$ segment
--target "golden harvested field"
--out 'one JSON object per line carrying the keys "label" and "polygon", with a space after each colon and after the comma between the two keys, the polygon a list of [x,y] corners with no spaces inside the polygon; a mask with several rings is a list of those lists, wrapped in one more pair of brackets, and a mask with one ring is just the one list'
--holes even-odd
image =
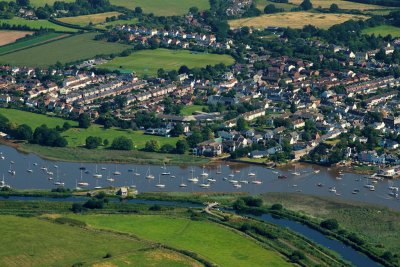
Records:
{"label": "golden harvested field", "polygon": [[236,28],[245,26],[259,28],[264,28],[269,26],[276,27],[282,27],[301,28],[305,26],[310,24],[316,27],[326,29],[336,24],[339,24],[351,19],[358,20],[362,19],[363,20],[369,17],[360,15],[340,14],[326,14],[306,12],[284,12],[286,13],[281,13],[264,15],[257,17],[248,18],[232,20],[229,21],[231,28]]}
{"label": "golden harvested field", "polygon": [[[314,8],[320,7],[325,8],[329,8],[331,4],[335,3],[336,4],[338,5],[340,9],[349,9],[364,10],[379,9],[383,9],[381,8],[387,9],[387,7],[386,7],[375,5],[358,3],[341,0],[314,0],[310,1],[312,2]],[[289,0],[289,3],[296,4],[294,5],[299,5],[301,4],[303,0]]]}
{"label": "golden harvested field", "polygon": [[71,24],[76,25],[85,26],[91,24],[89,23],[96,24],[97,24],[105,22],[107,17],[111,17],[120,15],[122,13],[116,12],[105,12],[107,13],[102,13],[86,15],[79,16],[73,17],[66,17],[58,19],[62,22]]}
{"label": "golden harvested field", "polygon": [[18,39],[24,37],[29,34],[31,34],[34,32],[24,31],[0,31],[0,46],[1,46],[15,42]]}

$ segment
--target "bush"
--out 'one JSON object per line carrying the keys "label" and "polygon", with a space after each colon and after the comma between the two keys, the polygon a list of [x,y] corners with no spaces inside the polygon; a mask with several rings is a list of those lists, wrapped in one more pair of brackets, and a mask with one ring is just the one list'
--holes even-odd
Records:
{"label": "bush", "polygon": [[133,141],[130,139],[126,137],[122,136],[115,138],[112,143],[111,148],[117,150],[132,150],[133,148]]}
{"label": "bush", "polygon": [[354,233],[352,233],[348,235],[347,238],[351,241],[361,246],[364,244],[364,241],[360,238]]}
{"label": "bush", "polygon": [[159,205],[156,204],[150,207],[149,208],[150,211],[158,211],[162,210],[162,207]]}
{"label": "bush", "polygon": [[339,225],[336,219],[329,219],[322,221],[320,224],[320,226],[326,229],[331,230],[335,230],[339,228]]}
{"label": "bush", "polygon": [[284,207],[280,204],[274,204],[271,206],[271,210],[282,210],[283,208]]}
{"label": "bush", "polygon": [[61,224],[67,224],[72,226],[85,227],[86,225],[86,223],[78,220],[69,218],[61,217],[55,219],[55,222]]}
{"label": "bush", "polygon": [[165,144],[161,147],[160,152],[165,153],[173,153],[175,149],[174,146],[173,146],[169,144]]}
{"label": "bush", "polygon": [[249,196],[248,197],[244,197],[242,198],[247,206],[254,207],[261,207],[263,203],[262,199]]}
{"label": "bush", "polygon": [[109,252],[102,258],[111,258],[112,256],[113,255]]}
{"label": "bush", "polygon": [[88,149],[95,149],[102,144],[102,139],[99,137],[90,136],[86,138],[85,143],[85,147]]}
{"label": "bush", "polygon": [[73,203],[71,209],[71,211],[75,213],[79,213],[83,211],[83,209],[84,209],[82,204],[80,203]]}
{"label": "bush", "polygon": [[89,200],[83,204],[83,207],[89,209],[102,209],[104,206],[104,202],[103,200],[91,199]]}
{"label": "bush", "polygon": [[299,251],[297,251],[297,250],[293,252],[289,257],[289,258],[291,261],[296,263],[301,261],[301,260],[305,259],[305,256],[303,252]]}

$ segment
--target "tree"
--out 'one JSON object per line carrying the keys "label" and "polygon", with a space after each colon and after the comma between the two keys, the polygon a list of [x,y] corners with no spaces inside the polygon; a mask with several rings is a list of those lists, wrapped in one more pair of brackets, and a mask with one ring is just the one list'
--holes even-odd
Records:
{"label": "tree", "polygon": [[338,5],[334,3],[332,5],[331,3],[329,10],[331,13],[336,13],[340,11],[338,10],[340,10]]}
{"label": "tree", "polygon": [[336,219],[329,219],[322,221],[320,224],[320,226],[329,230],[334,230],[338,229],[339,225]]}
{"label": "tree", "polygon": [[116,105],[119,109],[121,109],[126,106],[127,102],[127,97],[125,96],[117,95],[114,99],[114,101]]}
{"label": "tree", "polygon": [[176,153],[180,154],[184,154],[189,148],[189,146],[186,140],[178,140],[176,144]]}
{"label": "tree", "polygon": [[190,147],[192,148],[196,147],[198,143],[202,142],[203,140],[202,134],[198,131],[193,131],[191,135],[187,137],[187,141]]}
{"label": "tree", "polygon": [[160,152],[165,153],[173,153],[175,149],[173,145],[169,144],[165,144],[160,148]]}
{"label": "tree", "polygon": [[143,12],[142,8],[140,7],[135,7],[134,11],[135,11],[136,14],[142,14]]}
{"label": "tree", "polygon": [[159,143],[155,140],[150,140],[146,142],[144,150],[148,151],[149,152],[155,152],[159,150],[160,148]]}
{"label": "tree", "polygon": [[133,148],[133,141],[130,139],[124,136],[120,136],[115,138],[112,143],[111,148],[117,150],[132,150]]}
{"label": "tree", "polygon": [[198,8],[194,6],[195,7],[191,7],[190,6],[189,11],[192,15],[195,15],[199,13],[199,9]]}
{"label": "tree", "polygon": [[4,132],[8,132],[10,130],[10,126],[11,126],[10,122],[8,118],[1,114],[0,115],[0,131]]}
{"label": "tree", "polygon": [[62,129],[64,130],[62,131],[67,131],[68,130],[72,127],[70,123],[69,122],[65,122],[63,125]]}
{"label": "tree", "polygon": [[15,132],[15,138],[23,140],[27,140],[29,141],[31,140],[33,135],[33,131],[32,131],[31,127],[25,124],[23,124],[18,126]]}
{"label": "tree", "polygon": [[248,125],[246,121],[243,117],[239,117],[237,120],[236,127],[238,131],[242,131],[247,129],[248,127]]}
{"label": "tree", "polygon": [[273,4],[267,4],[269,5],[265,6],[264,11],[265,14],[271,14],[276,13],[280,11],[280,9],[277,9],[275,5]]}
{"label": "tree", "polygon": [[312,9],[313,7],[313,6],[310,0],[304,0],[300,5],[300,6],[302,9],[307,11],[308,10]]}
{"label": "tree", "polygon": [[78,119],[79,127],[82,128],[89,128],[91,124],[90,118],[88,114],[84,113],[80,114]]}
{"label": "tree", "polygon": [[182,124],[181,123],[177,123],[171,131],[170,134],[172,135],[170,136],[177,137],[183,134],[184,132],[184,128]]}
{"label": "tree", "polygon": [[292,101],[290,108],[291,113],[295,113],[297,111],[297,107],[295,103],[293,102]]}
{"label": "tree", "polygon": [[90,136],[86,138],[85,143],[85,147],[88,149],[95,149],[102,144],[102,139],[99,137]]}
{"label": "tree", "polygon": [[190,69],[185,65],[183,65],[179,68],[178,73],[180,74],[189,73]]}

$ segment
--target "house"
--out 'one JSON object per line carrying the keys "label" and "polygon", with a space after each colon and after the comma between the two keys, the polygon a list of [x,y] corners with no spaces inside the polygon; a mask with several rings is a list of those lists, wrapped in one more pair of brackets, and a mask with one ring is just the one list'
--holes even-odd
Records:
{"label": "house", "polygon": [[127,197],[128,195],[129,190],[128,189],[127,187],[120,187],[116,194],[122,197]]}
{"label": "house", "polygon": [[258,159],[261,158],[268,156],[268,152],[266,151],[255,150],[249,153],[249,155],[250,158]]}
{"label": "house", "polygon": [[303,120],[299,119],[294,121],[293,122],[293,129],[296,129],[294,130],[305,127],[305,122]]}
{"label": "house", "polygon": [[197,146],[193,151],[196,155],[203,156],[217,156],[222,154],[223,150],[222,142],[214,140],[208,140],[198,144]]}

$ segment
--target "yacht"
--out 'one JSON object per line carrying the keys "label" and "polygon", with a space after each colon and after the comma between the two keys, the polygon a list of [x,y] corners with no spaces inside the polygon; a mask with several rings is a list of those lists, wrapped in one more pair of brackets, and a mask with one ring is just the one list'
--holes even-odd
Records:
{"label": "yacht", "polygon": [[335,187],[331,187],[329,190],[329,192],[337,193],[336,192],[336,188]]}
{"label": "yacht", "polygon": [[399,188],[395,186],[389,186],[388,188],[389,190],[398,192],[399,190]]}
{"label": "yacht", "polygon": [[217,168],[216,174],[222,174],[222,165],[219,165]]}
{"label": "yacht", "polygon": [[208,178],[207,181],[213,183],[217,182],[216,181],[216,179],[212,178]]}
{"label": "yacht", "polygon": [[101,167],[101,170],[107,170],[107,168],[105,167]]}
{"label": "yacht", "polygon": [[11,187],[11,186],[6,184],[5,182],[4,173],[2,179],[0,182],[0,188],[3,189],[3,188],[10,189]]}
{"label": "yacht", "polygon": [[80,172],[80,181],[78,183],[79,186],[87,186],[90,184],[88,183],[83,181],[82,173],[82,169]]}
{"label": "yacht", "polygon": [[319,187],[323,187],[323,184],[322,183],[318,183],[317,186]]}
{"label": "yacht", "polygon": [[232,185],[237,189],[241,188],[242,186],[242,185],[237,183],[237,184]]}
{"label": "yacht", "polygon": [[247,184],[250,182],[247,180],[240,180],[239,182],[243,184]]}
{"label": "yacht", "polygon": [[188,179],[189,182],[196,183],[198,182],[198,178],[193,176],[193,171],[191,174],[191,178]]}
{"label": "yacht", "polygon": [[250,183],[258,185],[262,184],[262,181],[256,180],[254,180]]}
{"label": "yacht", "polygon": [[148,179],[154,179],[155,178],[154,175],[153,176],[150,172],[150,167],[149,167],[146,173],[146,174],[145,178]]}
{"label": "yacht", "polygon": [[155,185],[156,187],[162,189],[160,188],[165,188],[165,184],[161,184],[161,179],[159,174],[159,180],[158,184]]}
{"label": "yacht", "polygon": [[168,171],[167,170],[166,164],[164,162],[164,165],[162,169],[164,169],[164,170],[161,174],[161,175],[165,175],[163,176],[168,175],[172,174]]}
{"label": "yacht", "polygon": [[1,151],[0,153],[0,159],[3,160],[5,159],[5,157]]}
{"label": "yacht", "polygon": [[62,186],[61,187],[65,185],[65,183],[60,181],[56,181],[55,183],[54,181],[54,185],[58,186]]}
{"label": "yacht", "polygon": [[115,181],[115,179],[110,177],[110,173],[109,171],[108,176],[106,180],[111,183]]}
{"label": "yacht", "polygon": [[248,174],[248,176],[256,176],[256,173],[252,172],[250,167]]}
{"label": "yacht", "polygon": [[30,166],[30,163],[28,163],[28,167],[27,172],[29,173],[33,173],[33,171]]}
{"label": "yacht", "polygon": [[98,179],[102,178],[102,174],[98,173],[97,164],[96,165],[95,170],[95,174],[93,174],[93,177],[97,179]]}
{"label": "yacht", "polygon": [[204,182],[200,184],[200,187],[205,189],[210,188],[210,184],[208,183],[204,183]]}
{"label": "yacht", "polygon": [[136,167],[134,174],[136,176],[140,176],[140,174],[137,169]]}
{"label": "yacht", "polygon": [[200,175],[203,177],[208,177],[208,173],[206,172],[204,167],[203,166],[203,171]]}
{"label": "yacht", "polygon": [[181,177],[181,182],[179,186],[179,187],[183,188],[188,186],[183,182],[183,177]]}
{"label": "yacht", "polygon": [[363,186],[371,191],[375,191],[375,186],[371,184],[367,184],[365,185]]}
{"label": "yacht", "polygon": [[316,174],[320,173],[320,170],[315,170],[314,173]]}
{"label": "yacht", "polygon": [[296,176],[300,176],[301,174],[302,173],[298,172],[296,167],[295,166],[295,171],[291,173]]}
{"label": "yacht", "polygon": [[113,174],[116,175],[121,175],[121,172],[117,170],[117,165],[115,165],[115,170]]}

